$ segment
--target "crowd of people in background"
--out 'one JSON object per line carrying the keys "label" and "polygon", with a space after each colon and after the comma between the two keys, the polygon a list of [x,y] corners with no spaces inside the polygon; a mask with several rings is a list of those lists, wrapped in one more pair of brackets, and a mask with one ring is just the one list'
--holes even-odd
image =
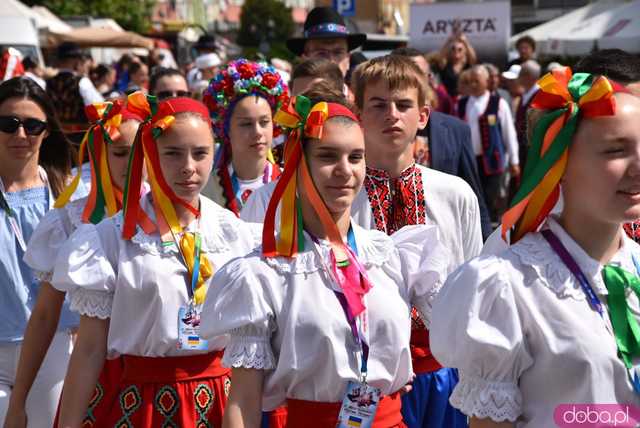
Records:
{"label": "crowd of people in background", "polygon": [[194,62],[180,69],[166,67],[154,51],[147,58],[125,53],[116,64],[97,64],[77,44],[63,43],[56,50],[56,72],[47,74],[33,59],[3,57],[0,107],[0,420],[6,428],[45,427],[298,427],[371,426],[377,428],[552,427],[555,407],[564,402],[640,404],[638,314],[640,303],[640,120],[640,58],[619,50],[596,51],[571,67],[537,60],[535,40],[527,36],[516,41],[517,57],[502,67],[482,61],[463,32],[453,32],[437,53],[404,47],[370,60],[359,51],[367,36],[348,32],[342,17],[329,7],[318,7],[309,12],[302,36],[286,40],[296,61],[227,58],[212,35],[203,35],[194,46]]}

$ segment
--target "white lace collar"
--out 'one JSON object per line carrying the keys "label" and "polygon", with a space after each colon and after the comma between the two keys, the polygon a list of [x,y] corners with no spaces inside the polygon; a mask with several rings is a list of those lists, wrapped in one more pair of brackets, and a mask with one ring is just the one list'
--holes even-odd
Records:
{"label": "white lace collar", "polygon": [[[577,300],[584,300],[586,297],[577,280],[540,233],[529,233],[515,244],[511,246],[509,251],[517,255],[521,262],[535,270],[543,283],[561,298],[571,297]],[[598,295],[608,295],[601,273],[603,266],[587,254],[567,233],[559,223],[553,214],[547,220],[543,228],[551,229],[574,259],[580,268],[590,281],[591,286]],[[621,267],[629,272],[637,274],[632,255],[635,255],[640,261],[640,247],[622,232],[623,238],[621,246],[610,262]]]}
{"label": "white lace collar", "polygon": [[[217,253],[229,251],[230,243],[240,239],[236,230],[238,221],[231,212],[219,206],[201,194],[200,199],[200,209],[201,215],[200,226],[202,237],[202,251],[208,253]],[[156,231],[150,235],[146,234],[138,225],[135,233],[131,240],[146,251],[153,254],[171,253],[179,252],[175,245],[163,245],[160,236]],[[141,198],[140,203],[141,209],[145,211],[155,225],[156,216],[151,199],[151,192]],[[123,219],[122,211],[112,218],[118,230],[122,231]],[[194,232],[197,227],[197,220],[195,220],[185,230]]]}
{"label": "white lace collar", "polygon": [[[358,254],[358,259],[367,269],[380,266],[387,262],[395,247],[390,237],[379,231],[363,229],[352,221],[351,222],[355,237]],[[323,265],[316,252],[313,248],[314,243],[311,237],[308,233],[304,232],[305,239],[304,246],[305,250],[292,258],[278,257],[268,258],[264,258],[265,262],[281,274],[294,273],[312,273],[322,269]],[[325,260],[329,259],[330,246],[328,241],[320,240],[319,245],[320,253]],[[258,247],[255,251],[260,255],[262,251],[262,247]]]}

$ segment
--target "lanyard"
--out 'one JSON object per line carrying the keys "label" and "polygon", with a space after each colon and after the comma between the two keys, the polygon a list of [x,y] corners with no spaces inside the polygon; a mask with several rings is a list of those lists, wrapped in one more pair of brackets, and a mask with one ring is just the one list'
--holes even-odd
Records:
{"label": "lanyard", "polygon": [[[546,229],[541,232],[543,236],[558,255],[566,266],[577,279],[589,300],[591,307],[597,311],[604,320],[602,303],[589,283],[585,275],[579,267],[577,263],[564,246],[556,235],[550,229]],[[638,375],[637,369],[632,366],[628,366],[622,359],[627,369],[629,379],[636,393],[640,395],[640,378]],[[640,274],[640,264],[634,255],[632,256],[636,271]],[[611,331],[611,333],[615,336],[615,332]]]}
{"label": "lanyard", "polygon": [[[189,299],[189,305],[193,307],[195,293],[199,276],[200,265],[201,245],[200,222],[200,217],[197,218],[198,223],[197,230],[194,234],[194,263],[191,276],[191,281],[190,285],[187,285],[187,292]],[[172,236],[184,263],[187,268],[187,272],[189,269],[189,264],[180,244],[177,236],[172,231]],[[182,234],[189,233],[185,229]]]}
{"label": "lanyard", "polygon": [[[347,303],[346,298],[343,293],[334,289],[333,290],[343,310],[343,312],[350,327],[353,336],[356,342],[360,345],[361,353],[361,363],[360,370],[362,382],[366,384],[367,374],[368,370],[369,346],[364,337],[365,330],[368,329],[366,318],[366,311],[364,312],[360,323],[363,328],[359,329],[357,319],[352,315]],[[314,248],[323,265],[324,269],[338,287],[339,283],[334,276],[331,269],[327,266],[321,254],[318,250],[315,244]],[[350,226],[348,233],[347,242],[352,251],[357,255],[357,247],[353,230]],[[315,236],[308,232],[317,245],[318,240]]]}
{"label": "lanyard", "polygon": [[[231,175],[231,180],[233,193],[236,199],[242,207],[243,203],[242,198],[240,192],[240,185],[239,180],[235,171],[233,171]],[[264,185],[265,184],[269,183],[272,176],[274,167],[271,163],[267,161],[264,169],[262,181]]]}
{"label": "lanyard", "polygon": [[602,318],[604,315],[602,303],[595,292],[584,274],[573,257],[569,253],[558,237],[549,229],[545,229],[541,233],[556,253],[578,281],[583,291],[587,297],[592,308],[598,312]]}

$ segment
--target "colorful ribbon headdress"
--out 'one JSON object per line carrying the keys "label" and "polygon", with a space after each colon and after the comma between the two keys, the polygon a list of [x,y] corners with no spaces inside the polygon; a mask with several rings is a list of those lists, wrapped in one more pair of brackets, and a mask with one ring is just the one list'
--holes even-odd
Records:
{"label": "colorful ribbon headdress", "polygon": [[105,216],[112,216],[121,209],[122,201],[117,187],[113,184],[107,161],[107,146],[120,136],[118,129],[122,120],[122,113],[123,107],[120,101],[113,102],[96,103],[86,107],[85,112],[91,124],[82,141],[79,149],[77,173],[70,185],[66,187],[55,202],[54,207],[59,208],[64,207],[69,201],[72,195],[76,190],[81,178],[85,149],[88,153],[91,175],[91,189],[82,216],[82,222],[98,224]]}
{"label": "colorful ribbon headdress", "polygon": [[140,225],[147,234],[155,230],[144,223],[136,189],[140,189],[143,173],[143,165],[146,165],[156,217],[156,227],[164,243],[172,241],[181,234],[180,251],[185,260],[189,273],[193,275],[194,269],[198,271],[197,284],[194,291],[194,300],[197,305],[202,304],[206,295],[205,281],[212,275],[212,268],[206,256],[200,252],[199,269],[195,268],[196,243],[200,238],[191,233],[183,233],[174,205],[182,205],[199,218],[200,210],[175,194],[166,181],[161,169],[156,139],[172,126],[175,120],[175,114],[182,112],[192,112],[198,114],[209,122],[208,112],[204,104],[189,98],[178,98],[170,99],[158,105],[155,96],[145,96],[142,92],[136,92],[128,96],[128,108],[145,118],[138,130],[129,162],[127,183],[125,188],[123,239],[131,239],[136,232],[136,226]]}
{"label": "colorful ribbon headdress", "polygon": [[[284,155],[285,162],[284,171],[277,184],[266,212],[263,230],[263,256],[268,257],[282,256],[291,258],[304,249],[303,222],[300,201],[297,195],[297,173],[300,172],[303,191],[318,215],[331,246],[332,270],[347,300],[350,316],[355,317],[364,310],[363,296],[372,287],[366,277],[366,272],[355,255],[344,242],[334,221],[323,200],[319,194],[311,177],[303,151],[302,142],[304,138],[322,139],[324,123],[331,117],[344,116],[351,118],[355,123],[359,122],[355,115],[347,108],[339,104],[320,102],[312,106],[310,100],[302,95],[293,98],[276,113],[274,121],[283,127],[289,129],[289,133]],[[278,205],[280,205],[281,224],[277,242],[275,236],[275,216]]]}
{"label": "colorful ribbon headdress", "polygon": [[529,232],[537,230],[557,202],[559,195],[559,184],[566,168],[569,146],[576,131],[579,117],[588,118],[615,115],[614,85],[607,78],[586,73],[577,73],[573,76],[570,68],[564,67],[553,70],[538,81],[540,89],[531,103],[532,108],[547,111],[535,126],[523,174],[522,183],[513,200],[510,208],[502,217],[502,236],[506,241],[506,232],[513,227],[509,240],[512,245]]}
{"label": "colorful ribbon headdress", "polygon": [[141,92],[136,92],[128,96],[128,109],[144,118],[143,122],[140,126],[131,152],[124,195],[124,212],[123,239],[131,239],[134,235],[138,224],[145,229],[145,225],[140,223],[140,207],[138,190],[141,184],[143,175],[143,164],[147,167],[148,179],[153,197],[157,226],[163,239],[167,236],[168,231],[178,235],[181,231],[174,204],[182,205],[195,215],[199,216],[199,210],[188,202],[178,197],[170,187],[163,176],[160,166],[156,140],[165,131],[170,127],[175,120],[174,114],[183,111],[192,111],[198,113],[208,120],[208,113],[205,106],[194,100],[183,98],[168,99],[159,106],[155,97],[151,96],[146,96]]}

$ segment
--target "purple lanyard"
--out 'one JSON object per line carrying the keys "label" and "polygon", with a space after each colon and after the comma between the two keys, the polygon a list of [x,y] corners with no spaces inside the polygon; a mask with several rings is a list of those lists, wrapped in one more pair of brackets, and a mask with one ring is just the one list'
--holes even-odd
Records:
{"label": "purple lanyard", "polygon": [[[362,350],[360,371],[365,382],[366,382],[367,371],[368,369],[367,365],[369,354],[369,345],[364,341],[359,333],[355,317],[352,314],[348,306],[347,300],[343,293],[333,290],[342,308],[348,323],[351,329],[352,334],[356,342],[360,344]],[[349,246],[357,256],[357,247],[353,230],[350,226],[349,230],[347,240]],[[307,232],[315,243],[318,243],[318,239],[308,231]]]}
{"label": "purple lanyard", "polygon": [[583,291],[587,297],[592,308],[598,312],[602,318],[604,315],[602,304],[589,282],[587,278],[578,265],[574,258],[573,258],[557,236],[549,229],[546,229],[540,232],[565,265],[568,268],[578,281]]}

